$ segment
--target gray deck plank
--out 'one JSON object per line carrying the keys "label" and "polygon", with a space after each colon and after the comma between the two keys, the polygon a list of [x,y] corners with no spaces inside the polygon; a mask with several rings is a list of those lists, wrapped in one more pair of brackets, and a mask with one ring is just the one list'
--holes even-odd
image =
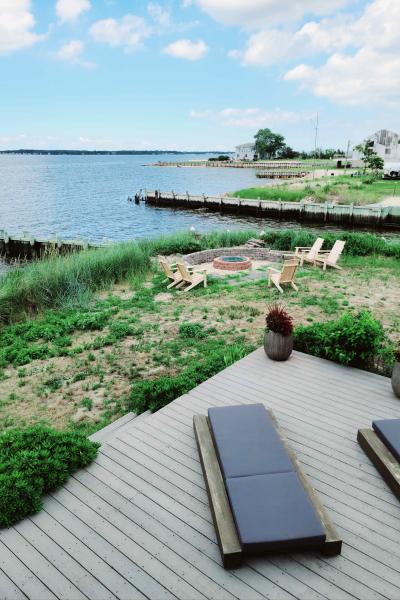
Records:
{"label": "gray deck plank", "polygon": [[[341,366],[296,352],[287,363],[272,363],[260,349],[194,389],[157,413],[125,423],[123,427],[108,429],[107,440],[93,464],[75,475],[64,487],[47,498],[42,512],[8,530],[0,530],[0,583],[7,591],[7,600],[54,598],[133,599],[224,599],[319,600],[382,599],[397,600],[400,596],[400,505],[356,442],[357,428],[369,426],[372,419],[398,417],[398,405],[387,378]],[[230,572],[222,569],[192,427],[193,413],[205,414],[209,406],[249,403],[262,402],[274,411],[283,430],[344,541],[342,556],[328,558],[309,553],[252,558],[240,569]]]}
{"label": "gray deck plank", "polygon": [[0,568],[0,600],[26,600],[27,596],[14,584],[4,572]]}
{"label": "gray deck plank", "polygon": [[12,552],[42,581],[45,586],[55,594],[55,596],[61,600],[84,600],[87,598],[70,580],[65,577],[33,546],[14,528],[2,532],[2,541],[8,548]]}

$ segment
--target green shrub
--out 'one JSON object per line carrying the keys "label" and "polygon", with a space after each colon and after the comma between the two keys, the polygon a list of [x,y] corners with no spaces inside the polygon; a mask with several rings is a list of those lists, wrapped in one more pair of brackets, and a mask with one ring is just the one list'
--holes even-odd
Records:
{"label": "green shrub", "polygon": [[385,335],[382,325],[367,310],[356,314],[345,312],[337,320],[296,327],[294,334],[294,345],[297,350],[346,365],[351,365],[366,368],[381,354],[385,346]]}
{"label": "green shrub", "polygon": [[184,338],[203,339],[207,337],[207,333],[205,330],[203,325],[199,323],[191,323],[185,322],[180,325],[179,330],[179,335]]}
{"label": "green shrub", "polygon": [[0,528],[10,526],[23,518],[40,510],[42,506],[42,496],[63,484],[73,472],[87,465],[96,457],[99,444],[93,443],[80,433],[58,431],[38,425],[23,429],[11,429],[0,435]]}
{"label": "green shrub", "polygon": [[254,349],[251,345],[233,345],[229,349],[212,353],[201,361],[192,366],[187,368],[182,372],[174,376],[165,375],[156,379],[139,381],[132,385],[131,392],[127,404],[127,410],[140,413],[149,410],[153,412],[165,406],[178,397],[185,394],[198,385],[230,365],[247,354]]}

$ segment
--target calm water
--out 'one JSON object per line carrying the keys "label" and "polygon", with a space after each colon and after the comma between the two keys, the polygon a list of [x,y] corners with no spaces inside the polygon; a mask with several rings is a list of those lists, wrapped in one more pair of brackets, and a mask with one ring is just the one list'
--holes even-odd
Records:
{"label": "calm water", "polygon": [[[127,197],[132,196],[140,189],[156,189],[197,194],[219,194],[258,184],[254,169],[212,168],[165,168],[146,166],[159,160],[177,160],[173,155],[157,156],[39,156],[0,155],[0,228],[13,235],[27,232],[37,237],[49,237],[55,234],[64,239],[72,239],[79,235],[88,241],[121,240],[172,232],[193,227],[198,231],[203,232],[219,228],[229,229],[254,227],[259,230],[277,226],[276,222],[246,217],[239,218],[200,211],[185,211],[151,207],[128,202]],[[178,156],[178,160],[183,161],[199,158],[190,154]],[[294,226],[299,227],[297,223],[279,222],[280,227]]]}
{"label": "calm water", "polygon": [[[167,209],[158,209],[127,202],[127,197],[132,195],[140,189],[157,189],[180,192],[218,194],[254,185],[257,181],[254,169],[165,168],[146,166],[159,160],[176,160],[172,156],[17,156],[0,155],[0,228],[12,234],[28,232],[36,236],[49,236],[56,234],[65,239],[71,239],[78,235],[88,240],[96,241],[104,239],[121,240],[187,229],[193,225],[200,232],[222,227],[249,226],[249,220],[195,212],[171,211]],[[197,157],[192,155],[181,155],[178,160],[189,160]]]}

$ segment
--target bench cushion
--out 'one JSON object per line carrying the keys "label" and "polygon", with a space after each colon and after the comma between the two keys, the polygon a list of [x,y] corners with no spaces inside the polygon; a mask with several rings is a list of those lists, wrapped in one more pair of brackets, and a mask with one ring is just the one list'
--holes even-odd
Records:
{"label": "bench cushion", "polygon": [[263,404],[252,404],[212,408],[208,410],[209,421],[221,467],[225,479],[233,477],[237,477],[293,471],[293,465],[272,422]]}
{"label": "bench cushion", "polygon": [[226,479],[226,485],[240,541],[244,552],[251,553],[286,550],[293,548],[301,549],[324,543],[326,536],[325,531],[306,493],[300,480],[295,472],[283,473]]}
{"label": "bench cushion", "polygon": [[400,419],[392,419],[390,420],[379,420],[372,423],[373,428],[377,434],[383,442],[396,458],[400,463]]}

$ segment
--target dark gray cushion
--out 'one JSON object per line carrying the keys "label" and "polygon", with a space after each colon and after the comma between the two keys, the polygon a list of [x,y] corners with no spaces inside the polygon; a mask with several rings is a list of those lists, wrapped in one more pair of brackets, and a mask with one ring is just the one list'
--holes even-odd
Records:
{"label": "dark gray cushion", "polygon": [[277,474],[232,478],[226,480],[226,485],[241,544],[244,552],[251,553],[274,551],[311,547],[324,542],[326,538],[325,531],[296,473],[290,472]]}
{"label": "dark gray cushion", "polygon": [[293,466],[269,416],[263,404],[253,404],[224,407],[210,408],[207,413],[224,477],[235,477],[293,471]]}
{"label": "dark gray cushion", "polygon": [[379,420],[372,423],[373,428],[377,434],[400,463],[400,419],[392,419],[390,420]]}

